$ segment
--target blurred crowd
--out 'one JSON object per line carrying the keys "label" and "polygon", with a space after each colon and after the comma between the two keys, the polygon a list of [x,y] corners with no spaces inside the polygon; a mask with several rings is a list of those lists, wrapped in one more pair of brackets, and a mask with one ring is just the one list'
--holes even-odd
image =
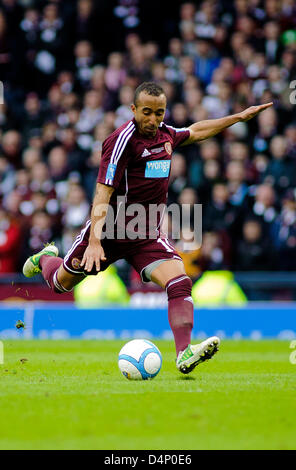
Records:
{"label": "blurred crowd", "polygon": [[[42,248],[44,243],[54,240],[64,255],[88,218],[101,156],[102,142],[117,127],[133,117],[130,108],[135,88],[144,80],[152,80],[162,85],[168,100],[166,122],[176,127],[184,127],[201,120],[217,118],[240,111],[251,105],[273,101],[274,105],[249,123],[238,123],[214,138],[195,145],[180,148],[173,154],[169,191],[169,203],[190,204],[201,203],[203,207],[203,246],[183,255],[187,270],[193,279],[206,269],[229,269],[237,271],[276,270],[295,270],[296,238],[296,7],[294,0],[210,0],[180,3],[175,15],[163,20],[165,37],[159,27],[159,21],[148,25],[142,10],[144,1],[110,0],[104,17],[104,3],[93,0],[64,1],[0,0],[0,79],[4,86],[4,102],[0,107],[0,273],[19,272],[26,257]],[[183,239],[176,241],[178,250],[183,253]]]}

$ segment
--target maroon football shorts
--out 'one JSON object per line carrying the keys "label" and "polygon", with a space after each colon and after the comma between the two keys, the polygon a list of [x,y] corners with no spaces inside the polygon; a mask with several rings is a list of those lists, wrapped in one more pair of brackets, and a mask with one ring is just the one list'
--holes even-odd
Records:
{"label": "maroon football shorts", "polygon": [[[109,265],[120,259],[125,259],[141,276],[143,282],[149,282],[143,271],[147,266],[156,261],[172,259],[182,260],[182,259],[171,244],[166,238],[157,238],[155,239],[121,240],[117,239],[111,240],[107,239],[103,239],[101,243],[105,253],[106,261],[101,261],[100,266],[100,271],[104,271]],[[72,274],[96,275],[97,273],[95,266],[90,273],[79,267],[88,244],[90,229],[90,221],[88,221],[85,226],[77,237],[64,259],[63,265],[66,271]]]}

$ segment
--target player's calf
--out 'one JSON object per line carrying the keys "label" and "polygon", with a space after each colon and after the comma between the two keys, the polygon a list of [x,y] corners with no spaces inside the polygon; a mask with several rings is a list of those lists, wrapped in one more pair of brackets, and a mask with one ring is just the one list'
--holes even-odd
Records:
{"label": "player's calf", "polygon": [[69,273],[64,269],[63,265],[63,261],[60,257],[53,260],[57,263],[52,262],[54,261],[44,256],[41,259],[40,263],[42,267],[42,274],[49,287],[57,293],[63,293],[72,291],[75,285],[79,283],[86,276],[78,274],[74,275]]}
{"label": "player's calf", "polygon": [[193,326],[193,302],[191,296],[192,280],[186,275],[180,275],[171,279],[166,285],[166,289],[168,297],[168,313],[169,323],[173,332],[175,341],[177,355],[190,344],[191,337],[191,333]]}

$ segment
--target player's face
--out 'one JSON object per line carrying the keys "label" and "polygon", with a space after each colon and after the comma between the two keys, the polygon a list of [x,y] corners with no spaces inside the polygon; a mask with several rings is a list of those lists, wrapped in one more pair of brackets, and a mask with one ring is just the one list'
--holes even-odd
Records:
{"label": "player's face", "polygon": [[154,137],[161,122],[163,121],[166,109],[166,98],[164,94],[157,96],[149,95],[143,91],[139,95],[136,105],[134,103],[131,107],[135,117],[139,132],[147,137]]}

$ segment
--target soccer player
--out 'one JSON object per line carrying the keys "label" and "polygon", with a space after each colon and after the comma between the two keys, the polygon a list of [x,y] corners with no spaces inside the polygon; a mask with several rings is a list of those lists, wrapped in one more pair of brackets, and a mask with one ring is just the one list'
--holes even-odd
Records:
{"label": "soccer player", "polygon": [[[197,122],[187,128],[177,129],[167,125],[163,121],[166,110],[166,97],[162,87],[152,82],[144,82],[135,91],[134,102],[131,107],[135,117],[113,132],[103,143],[102,156],[90,220],[86,224],[63,260],[58,255],[58,249],[52,244],[46,247],[38,253],[28,258],[23,268],[24,276],[31,277],[41,272],[50,288],[59,293],[68,292],[88,275],[96,275],[98,271],[103,271],[112,263],[119,259],[126,259],[140,274],[143,282],[152,281],[166,290],[168,298],[168,318],[174,336],[177,356],[176,365],[179,371],[187,373],[193,370],[200,363],[209,359],[217,352],[220,342],[218,337],[212,337],[196,345],[191,345],[191,333],[193,326],[193,304],[191,296],[192,282],[186,274],[182,260],[169,241],[160,231],[161,215],[159,214],[153,230],[149,216],[149,207],[166,203],[172,153],[177,146],[201,141],[214,136],[228,127],[240,121],[247,121],[273,104],[271,103],[250,107],[239,113],[222,118]],[[127,229],[132,219],[128,210],[134,204],[141,204],[144,209],[146,221],[146,238],[135,238],[127,233],[122,236],[122,219],[120,215],[121,207],[125,206],[124,224]],[[109,214],[116,214],[113,224],[107,224]]]}

